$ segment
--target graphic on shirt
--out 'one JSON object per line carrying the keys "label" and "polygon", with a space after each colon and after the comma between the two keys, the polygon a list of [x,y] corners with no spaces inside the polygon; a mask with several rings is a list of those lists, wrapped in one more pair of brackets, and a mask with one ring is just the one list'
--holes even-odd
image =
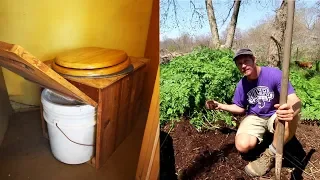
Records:
{"label": "graphic on shirt", "polygon": [[268,87],[264,86],[258,86],[252,89],[247,93],[248,99],[247,99],[250,104],[257,104],[258,102],[258,107],[261,109],[265,106],[265,102],[270,102],[274,97],[274,92],[270,91]]}

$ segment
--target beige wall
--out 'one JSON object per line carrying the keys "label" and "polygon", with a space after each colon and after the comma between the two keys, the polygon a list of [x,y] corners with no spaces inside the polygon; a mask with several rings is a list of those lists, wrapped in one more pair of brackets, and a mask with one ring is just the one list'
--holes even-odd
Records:
{"label": "beige wall", "polygon": [[[136,56],[144,56],[152,6],[152,0],[71,0],[56,0],[52,1],[34,0],[23,1],[13,0],[0,0],[0,41],[21,45],[21,46],[41,60],[45,60],[54,58],[56,54],[67,49],[89,46],[95,46],[125,50],[129,55]],[[9,94],[11,99],[18,102],[33,105],[39,105],[40,96],[38,86],[9,71],[4,70],[5,79]]]}

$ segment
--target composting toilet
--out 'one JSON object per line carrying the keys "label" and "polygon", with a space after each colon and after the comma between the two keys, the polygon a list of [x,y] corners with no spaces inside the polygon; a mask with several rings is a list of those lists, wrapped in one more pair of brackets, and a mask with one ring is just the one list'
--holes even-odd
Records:
{"label": "composting toilet", "polygon": [[[53,96],[48,89],[42,92],[43,113],[45,121],[47,122],[52,152],[55,157],[62,162],[69,164],[78,164],[83,163],[91,159],[94,153],[94,138],[96,121],[95,116],[96,113],[92,110],[93,106],[85,105],[67,106],[56,103],[47,97]],[[67,51],[57,55],[55,59],[51,63],[52,69],[63,76],[70,76],[82,78],[103,78],[113,76],[130,72],[133,68],[129,56],[123,51],[119,50],[94,47],[85,47]],[[63,96],[56,93],[54,97],[63,98]],[[55,124],[56,119],[59,119],[60,127]],[[64,113],[60,112],[64,109],[66,109]],[[85,112],[85,108],[90,109]],[[70,101],[65,100],[66,104]],[[53,110],[57,108],[57,112]]]}
{"label": "composting toilet", "polygon": [[20,46],[0,41],[0,66],[5,68],[42,87],[40,111],[43,136],[49,139],[52,153],[58,160],[68,164],[79,164],[87,162],[98,169],[106,162],[131,132],[138,120],[136,115],[140,114],[143,94],[144,79],[146,76],[146,70],[149,59],[141,57],[128,56],[126,52],[120,50],[97,47],[85,47],[68,50],[58,54],[53,59],[46,61],[42,61]]}

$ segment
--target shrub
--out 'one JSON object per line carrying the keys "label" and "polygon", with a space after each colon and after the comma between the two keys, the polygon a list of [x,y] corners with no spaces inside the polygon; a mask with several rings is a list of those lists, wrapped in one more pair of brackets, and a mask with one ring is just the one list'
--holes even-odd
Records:
{"label": "shrub", "polygon": [[290,80],[292,84],[295,89],[297,96],[301,99],[302,103],[301,118],[307,120],[320,120],[320,90],[319,92],[320,84],[320,78],[319,73],[318,73],[314,70],[305,70],[293,66],[290,71]]}
{"label": "shrub", "polygon": [[204,109],[204,104],[207,99],[213,99],[223,103],[231,103],[236,84],[240,80],[241,76],[232,59],[233,55],[232,51],[228,50],[214,50],[207,48],[198,48],[188,55],[177,57],[167,64],[162,64],[160,68],[160,118],[160,123],[163,124],[167,123],[168,121],[177,120],[184,115],[190,117],[190,122],[196,126],[199,131],[205,124],[220,120],[224,120],[229,124],[233,124],[230,113],[224,112],[215,112],[215,115]]}

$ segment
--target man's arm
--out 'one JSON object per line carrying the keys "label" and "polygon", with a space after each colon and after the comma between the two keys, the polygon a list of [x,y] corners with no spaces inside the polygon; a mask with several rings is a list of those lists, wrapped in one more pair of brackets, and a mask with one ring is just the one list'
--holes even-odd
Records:
{"label": "man's arm", "polygon": [[295,116],[299,113],[301,112],[302,103],[301,102],[297,95],[294,93],[289,95],[288,94],[287,101],[288,105],[291,106],[294,112],[293,116]]}
{"label": "man's arm", "polygon": [[300,100],[295,93],[291,93],[293,94],[288,95],[287,99],[287,103],[279,107],[279,104],[276,104],[275,107],[277,110],[277,115],[279,119],[280,120],[289,121],[293,120],[294,117],[300,113],[302,105]]}
{"label": "man's arm", "polygon": [[216,101],[210,100],[206,102],[206,107],[213,110],[214,109],[219,110],[219,109],[230,112],[230,113],[235,114],[241,114],[245,113],[245,108],[242,107],[246,107],[247,103],[247,101],[245,97],[244,89],[242,85],[242,81],[239,81],[236,87],[234,95],[232,104],[223,104]]}
{"label": "man's arm", "polygon": [[234,114],[241,114],[245,113],[245,109],[241,107],[237,106],[239,105],[234,104],[228,105],[230,104],[223,104],[216,101],[215,101],[210,100],[206,102],[206,107],[209,109],[216,110],[220,110],[218,109],[222,110],[227,111]]}
{"label": "man's arm", "polygon": [[245,113],[245,109],[240,107],[235,104],[230,104],[232,105],[226,104],[220,104],[220,109],[223,110],[227,111],[233,114],[241,114]]}
{"label": "man's arm", "polygon": [[[293,120],[293,118],[301,112],[301,107],[302,105],[300,100],[296,94],[294,89],[290,81],[288,83],[288,91],[287,102],[281,106],[278,105],[280,104],[275,104],[275,106],[273,106],[277,109],[276,113],[279,120],[289,121]],[[281,72],[281,70],[278,70],[278,72],[273,74],[275,75],[273,76],[277,87],[277,91],[278,91],[280,95],[281,91],[282,70]]]}

